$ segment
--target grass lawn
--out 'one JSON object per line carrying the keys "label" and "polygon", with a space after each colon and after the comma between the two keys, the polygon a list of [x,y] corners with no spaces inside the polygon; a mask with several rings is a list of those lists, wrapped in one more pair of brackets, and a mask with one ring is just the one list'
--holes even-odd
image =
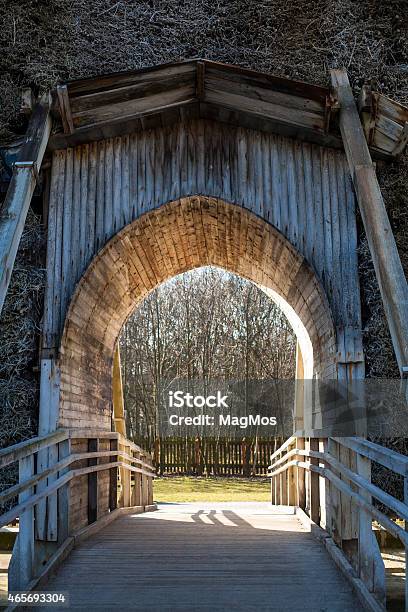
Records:
{"label": "grass lawn", "polygon": [[156,502],[192,502],[211,501],[215,502],[236,501],[270,501],[270,481],[260,479],[232,478],[198,477],[181,477],[172,476],[157,478],[154,483],[154,498]]}

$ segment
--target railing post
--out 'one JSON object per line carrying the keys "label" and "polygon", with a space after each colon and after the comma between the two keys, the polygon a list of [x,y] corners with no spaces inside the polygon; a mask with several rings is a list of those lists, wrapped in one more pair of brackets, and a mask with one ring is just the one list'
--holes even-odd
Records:
{"label": "railing post", "polygon": [[[34,508],[32,507],[20,514],[19,521],[19,533],[14,547],[12,560],[9,571],[9,590],[25,590],[33,577],[34,565]],[[30,455],[19,461],[19,482],[21,483],[31,478],[34,474],[34,456]],[[19,503],[26,501],[33,493],[33,487],[26,490],[19,495]]]}
{"label": "railing post", "polygon": [[[386,587],[385,568],[383,560],[380,553],[379,547],[372,528],[372,519],[369,513],[360,507],[359,512],[358,560],[359,575],[370,591],[375,594],[378,600],[384,605],[386,604]],[[371,460],[357,453],[357,473],[370,483],[371,481]],[[372,496],[361,487],[359,490],[360,495],[365,498],[368,503],[372,505]]]}
{"label": "railing post", "polygon": [[[310,493],[309,497],[310,501],[310,517],[316,524],[320,524],[320,497],[319,478],[319,474],[310,470]],[[310,450],[315,451],[319,451],[319,438],[310,438]],[[310,465],[318,465],[319,461],[318,459],[312,457],[310,460]]]}
{"label": "railing post", "polygon": [[[141,504],[143,507],[147,505],[146,500],[147,497],[146,492],[146,477],[144,474],[140,474],[141,478],[140,484],[140,488],[141,494],[140,493],[141,499]],[[142,461],[145,461],[145,456],[142,452],[140,457]],[[143,469],[143,466],[140,467]]]}
{"label": "railing post", "polygon": [[[276,478],[275,476],[271,476],[270,480],[271,482],[271,503],[272,505],[276,505],[277,504],[276,499]],[[272,466],[273,461],[272,458],[272,454],[270,457],[270,463]]]}
{"label": "railing post", "polygon": [[[297,491],[297,505],[304,510],[306,507],[306,501],[305,478],[305,472],[304,468],[297,467],[296,473],[297,479],[296,487]],[[299,450],[305,450],[305,438],[297,438],[296,445]],[[301,461],[304,461],[305,458],[300,455],[296,458]]]}
{"label": "railing post", "polygon": [[[288,505],[293,506],[297,506],[297,496],[298,498],[297,489],[297,470],[295,466],[290,466],[287,471],[288,479]],[[295,444],[294,448],[296,448],[296,438],[295,440]],[[288,447],[287,451],[291,450]]]}
{"label": "railing post", "polygon": [[[88,474],[88,525],[98,520],[98,472],[92,472]],[[99,449],[99,443],[98,439],[91,438],[93,439],[88,439],[88,452],[97,452]],[[92,458],[88,460],[88,466],[94,466],[98,464],[98,458]]]}
{"label": "railing post", "polygon": [[[337,544],[341,547],[342,543],[341,516],[341,495],[337,488],[330,483],[329,484],[329,488],[330,510],[327,516],[327,524],[326,528],[331,536]],[[339,444],[331,438],[328,438],[327,443],[327,452],[335,459],[339,459]],[[337,476],[340,476],[336,470],[332,469],[333,473]]]}
{"label": "railing post", "polygon": [[[116,509],[118,505],[118,467],[114,467],[109,470],[110,477],[109,496],[109,508],[111,512]],[[118,439],[114,439],[110,441],[110,448],[113,452],[118,450]],[[117,455],[115,459],[111,457],[111,461],[118,461]]]}
{"label": "railing post", "polygon": [[[134,485],[132,493],[132,506],[142,506],[141,497],[141,485],[142,475],[136,471],[134,474]],[[136,451],[134,455],[136,459],[140,459],[140,453]],[[140,464],[135,463],[136,467],[140,469]]]}
{"label": "railing post", "polygon": [[[287,470],[283,470],[279,475],[279,481],[280,505],[287,505],[288,503],[288,474]],[[285,449],[280,455],[281,458],[283,454],[283,453],[287,453]]]}
{"label": "railing post", "polygon": [[[152,477],[148,476],[150,477],[146,477],[147,481],[147,505],[151,506],[153,503],[153,481]],[[146,462],[153,470],[153,465],[152,460],[150,456],[146,456]]]}
{"label": "railing post", "polygon": [[[405,612],[408,612],[408,546],[405,546]],[[404,502],[408,507],[408,475],[404,475]],[[405,520],[405,531],[408,532],[408,521]]]}
{"label": "railing post", "polygon": [[[122,475],[122,499],[123,507],[130,507],[131,503],[131,473],[129,469],[123,468]],[[128,446],[124,445],[123,449],[128,455],[132,456],[132,451],[130,445]],[[130,463],[128,459],[123,459],[126,464]]]}
{"label": "railing post", "polygon": [[[58,543],[62,544],[69,535],[69,499],[70,485],[68,482],[58,490]],[[58,448],[58,457],[59,461],[69,456],[71,452],[71,441],[69,439],[59,443]],[[69,466],[58,472],[58,477],[62,476],[70,470]]]}
{"label": "railing post", "polygon": [[[275,484],[276,498],[276,504],[281,506],[282,502],[282,483],[281,474],[279,474],[275,476],[276,486]],[[282,455],[282,451],[281,453],[280,451],[277,457],[277,460],[281,459]]]}

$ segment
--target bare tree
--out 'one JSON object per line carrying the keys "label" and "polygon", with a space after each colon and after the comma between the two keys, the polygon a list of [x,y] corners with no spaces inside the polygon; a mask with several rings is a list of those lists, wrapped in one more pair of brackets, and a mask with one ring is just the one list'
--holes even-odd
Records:
{"label": "bare tree", "polygon": [[246,404],[248,404],[248,381],[256,379],[293,379],[295,371],[295,337],[287,320],[276,304],[261,290],[252,283],[226,271],[212,267],[205,267],[176,277],[154,290],[136,310],[126,323],[120,338],[124,386],[124,394],[130,435],[135,439],[146,439],[151,442],[158,437],[159,390],[164,381],[182,378],[189,384],[194,379],[200,379],[205,386],[211,379],[244,381]]}

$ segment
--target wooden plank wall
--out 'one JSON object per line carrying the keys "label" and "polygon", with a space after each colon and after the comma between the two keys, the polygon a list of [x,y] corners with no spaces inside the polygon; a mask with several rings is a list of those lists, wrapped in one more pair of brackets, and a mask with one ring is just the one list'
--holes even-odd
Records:
{"label": "wooden plank wall", "polygon": [[48,238],[48,287],[45,322],[45,348],[55,348],[58,344],[68,305],[76,284],[94,256],[114,234],[146,212],[156,208],[168,201],[190,194],[203,194],[218,197],[245,207],[274,225],[306,259],[316,272],[327,294],[339,338],[339,361],[362,361],[360,306],[356,245],[355,202],[346,161],[342,152],[278,136],[203,120],[191,120],[168,127],[141,132],[55,152],[53,156]]}

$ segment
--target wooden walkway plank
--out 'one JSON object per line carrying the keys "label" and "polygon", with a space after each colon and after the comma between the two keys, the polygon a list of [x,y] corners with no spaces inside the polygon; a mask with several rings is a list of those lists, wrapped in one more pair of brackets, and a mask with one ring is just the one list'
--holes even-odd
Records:
{"label": "wooden walkway plank", "polygon": [[233,609],[244,612],[259,610],[274,611],[353,612],[362,608],[346,579],[340,574],[322,544],[306,531],[294,514],[272,513],[272,507],[265,503],[205,504],[164,504],[158,512],[120,518],[78,547],[47,585],[47,590],[69,592],[71,609],[126,610],[217,611]]}

